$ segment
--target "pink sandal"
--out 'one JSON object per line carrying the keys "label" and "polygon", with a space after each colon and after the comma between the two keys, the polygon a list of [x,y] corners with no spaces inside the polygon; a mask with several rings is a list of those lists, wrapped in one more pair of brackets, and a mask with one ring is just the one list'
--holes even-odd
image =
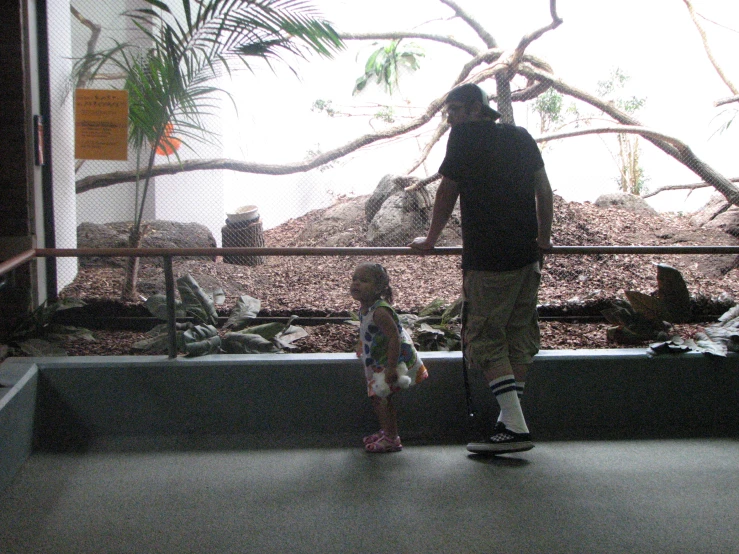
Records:
{"label": "pink sandal", "polygon": [[379,431],[373,434],[364,437],[363,440],[363,444],[365,445],[373,443],[377,441],[384,435],[384,432],[381,428]]}
{"label": "pink sandal", "polygon": [[384,453],[397,452],[402,450],[402,446],[399,435],[392,439],[387,435],[383,433],[381,437],[374,442],[365,445],[365,450],[370,453]]}

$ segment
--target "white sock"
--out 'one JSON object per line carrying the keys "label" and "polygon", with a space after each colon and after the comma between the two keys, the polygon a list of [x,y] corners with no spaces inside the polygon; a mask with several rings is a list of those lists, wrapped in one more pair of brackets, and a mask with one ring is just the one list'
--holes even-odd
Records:
{"label": "white sock", "polygon": [[516,384],[515,384],[519,401],[522,399],[524,392],[525,385],[525,381],[516,381]]}
{"label": "white sock", "polygon": [[498,420],[504,424],[508,430],[518,433],[529,433],[520,405],[515,378],[510,374],[490,381],[489,385],[500,407],[500,414]]}

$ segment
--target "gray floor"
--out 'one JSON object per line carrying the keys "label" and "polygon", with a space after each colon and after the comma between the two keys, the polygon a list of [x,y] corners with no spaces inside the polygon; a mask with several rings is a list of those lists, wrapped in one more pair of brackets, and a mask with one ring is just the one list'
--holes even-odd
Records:
{"label": "gray floor", "polygon": [[412,446],[394,455],[367,455],[358,448],[279,449],[218,451],[96,452],[81,454],[34,454],[0,498],[0,550],[5,553],[272,553],[331,552],[476,553],[601,553],[726,553],[739,551],[739,440],[710,440],[540,443],[529,453],[495,458],[473,458],[460,446]]}

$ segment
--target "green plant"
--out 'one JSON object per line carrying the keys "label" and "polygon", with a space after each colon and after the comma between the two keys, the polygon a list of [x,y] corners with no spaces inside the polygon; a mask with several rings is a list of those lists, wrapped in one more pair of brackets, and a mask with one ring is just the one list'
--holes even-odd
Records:
{"label": "green plant", "polygon": [[[638,196],[646,191],[646,178],[642,167],[639,161],[640,150],[638,137],[625,134],[617,134],[619,148],[618,159],[619,175],[617,182],[621,191],[630,193]],[[625,98],[615,95],[625,87],[630,77],[619,68],[615,68],[608,79],[597,83],[597,94],[601,97],[607,99],[620,110],[630,115],[634,114],[644,106],[646,99],[633,96]]]}
{"label": "green plant", "polygon": [[[176,284],[182,301],[175,301],[175,318],[192,317],[196,322],[176,322],[177,349],[190,357],[220,352],[221,339],[215,326],[218,322],[216,303],[222,303],[225,298],[221,290],[208,293],[201,288],[190,274],[177,279]],[[156,326],[147,333],[147,338],[134,344],[132,348],[137,351],[151,353],[165,352],[168,347],[168,325],[164,323]],[[167,297],[163,294],[157,294],[148,298],[144,305],[151,314],[161,320],[167,320]]]}
{"label": "green plant", "polygon": [[[444,300],[436,299],[420,310],[418,316],[401,315],[400,317],[404,325],[409,331],[421,350],[428,351],[453,351],[461,349],[461,310],[462,302],[461,297],[444,310]],[[440,311],[442,312],[440,321],[436,323],[430,323],[437,319]]]}
{"label": "green plant", "polygon": [[724,357],[730,352],[739,352],[739,306],[734,306],[722,315],[716,323],[708,326],[695,334],[693,338],[685,339],[679,336],[674,336],[663,342],[651,344],[647,352],[652,355],[683,353],[690,351],[694,351],[706,354]]}
{"label": "green plant", "polygon": [[601,311],[611,326],[607,330],[608,340],[622,344],[642,344],[648,340],[667,339],[672,323],[684,323],[690,320],[691,314],[690,295],[681,273],[673,267],[663,264],[657,264],[657,294],[652,296],[636,291],[624,291],[628,301],[616,301],[613,308]]}
{"label": "green plant", "polygon": [[[202,289],[190,274],[177,279],[176,284],[182,301],[175,301],[175,318],[192,317],[196,322],[175,322],[177,349],[189,357],[193,357],[222,352],[229,353],[276,353],[293,347],[292,342],[307,335],[305,330],[292,324],[296,316],[290,317],[287,323],[271,323],[248,327],[249,322],[256,317],[261,307],[261,301],[246,295],[239,298],[223,328],[232,330],[221,337],[216,327],[218,323],[218,315],[216,305],[224,304],[225,296],[221,289],[209,293]],[[168,347],[168,325],[164,323],[156,326],[147,333],[147,338],[133,345],[134,350],[153,354],[166,352]],[[160,319],[166,320],[166,295],[158,294],[150,297],[145,301],[145,306],[151,314]]]}
{"label": "green plant", "polygon": [[[285,54],[304,57],[309,50],[328,57],[343,44],[330,24],[318,18],[314,9],[305,0],[198,0],[143,0],[151,7],[125,12],[125,16],[141,33],[144,40],[130,43],[116,42],[112,48],[90,53],[76,62],[73,72],[73,82],[94,82],[104,70],[122,74],[125,88],[129,94],[129,142],[137,154],[136,205],[129,241],[129,247],[140,247],[142,236],[142,218],[157,150],[178,141],[192,149],[192,142],[207,142],[214,137],[202,120],[214,108],[216,93],[224,92],[208,83],[224,70],[229,74],[234,60],[247,69],[253,59],[265,61],[282,60]],[[128,300],[136,300],[139,258],[130,258],[121,297]],[[142,168],[141,153],[147,156]],[[173,147],[171,152],[180,160]]]}
{"label": "green plant", "polygon": [[4,336],[0,338],[1,353],[0,359],[10,356],[31,356],[35,357],[66,356],[66,351],[57,344],[59,340],[71,338],[94,341],[92,333],[87,329],[71,326],[61,325],[53,322],[54,317],[57,312],[73,308],[81,307],[85,305],[81,300],[72,298],[65,298],[50,302],[45,302],[24,317]]}
{"label": "green plant", "polygon": [[399,85],[399,73],[402,66],[414,72],[420,67],[418,58],[425,56],[423,50],[414,43],[401,43],[401,40],[393,40],[371,53],[365,64],[364,74],[357,79],[352,94],[357,94],[364,90],[371,79],[374,78],[376,83],[382,85],[388,94],[392,94]]}

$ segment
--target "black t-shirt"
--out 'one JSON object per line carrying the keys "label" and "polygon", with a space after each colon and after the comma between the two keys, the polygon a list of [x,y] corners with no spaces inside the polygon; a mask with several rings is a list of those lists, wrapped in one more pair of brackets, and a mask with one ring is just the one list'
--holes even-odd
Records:
{"label": "black t-shirt", "polygon": [[507,124],[496,124],[491,121],[478,121],[454,125],[448,140],[446,156],[439,170],[442,175],[456,182],[459,188],[462,223],[463,250],[462,269],[494,271],[506,271],[520,268],[537,260],[539,255],[536,243],[538,228],[533,173],[545,166],[536,143],[525,129]]}

